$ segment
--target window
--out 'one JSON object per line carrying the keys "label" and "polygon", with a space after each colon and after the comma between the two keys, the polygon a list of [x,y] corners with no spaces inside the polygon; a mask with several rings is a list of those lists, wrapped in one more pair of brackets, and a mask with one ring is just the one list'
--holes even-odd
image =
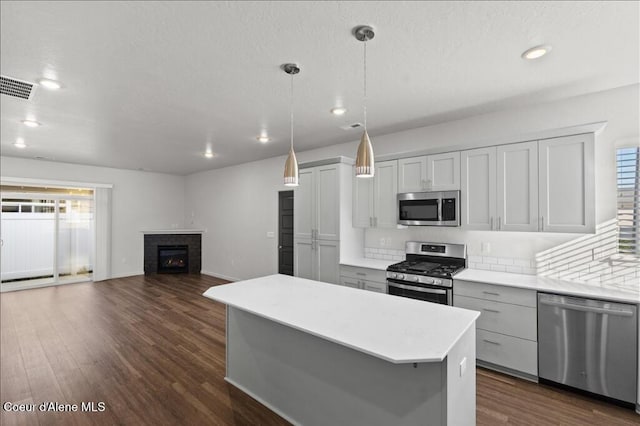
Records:
{"label": "window", "polygon": [[617,213],[619,230],[618,251],[622,253],[636,255],[640,255],[640,244],[639,221],[640,207],[639,202],[640,176],[640,147],[633,147],[631,148],[621,148],[617,150]]}

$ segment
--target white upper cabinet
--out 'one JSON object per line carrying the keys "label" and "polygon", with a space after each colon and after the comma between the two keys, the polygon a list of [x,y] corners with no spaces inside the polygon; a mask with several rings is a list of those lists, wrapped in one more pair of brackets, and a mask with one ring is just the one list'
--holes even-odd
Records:
{"label": "white upper cabinet", "polygon": [[[355,176],[355,170],[353,176],[353,226],[359,228],[367,228],[373,226],[374,206],[373,202],[374,196],[374,178],[359,178]],[[379,164],[376,164],[376,174],[379,167]]]}
{"label": "white upper cabinet", "polygon": [[339,221],[340,217],[340,183],[338,165],[334,164],[331,165],[318,167],[315,169],[316,175],[316,215],[316,239],[339,240],[339,235],[340,225]]}
{"label": "white upper cabinet", "polygon": [[397,204],[398,182],[398,162],[395,160],[375,163],[375,174],[374,178],[353,178],[354,195],[353,204],[353,226],[364,228],[374,227],[389,228],[396,228],[397,224],[396,214]]}
{"label": "white upper cabinet", "polygon": [[460,152],[450,152],[441,154],[426,156],[426,176],[427,190],[432,191],[447,191],[460,189]]}
{"label": "white upper cabinet", "polygon": [[314,169],[305,169],[299,171],[299,186],[295,188],[294,203],[294,237],[312,239],[312,232],[315,228],[315,176]]}
{"label": "white upper cabinet", "polygon": [[461,196],[462,226],[468,229],[481,230],[567,232],[590,233],[595,231],[594,202],[594,134],[585,134],[544,140],[511,144],[465,151],[461,152]]}
{"label": "white upper cabinet", "polygon": [[398,178],[397,161],[387,161],[376,164],[376,168],[374,182],[374,226],[382,228],[397,228],[397,208]]}
{"label": "white upper cabinet", "polygon": [[540,225],[542,231],[557,232],[572,232],[591,233],[595,231],[595,185],[594,162],[594,134],[586,134],[542,140],[539,143],[539,163],[540,167],[539,180]]}
{"label": "white upper cabinet", "polygon": [[294,202],[294,237],[297,238],[339,240],[339,224],[340,213],[339,209],[340,193],[339,183],[340,179],[337,163],[329,165],[300,170],[299,175],[299,186],[295,189]]}
{"label": "white upper cabinet", "polygon": [[461,156],[461,227],[472,230],[491,230],[495,228],[496,206],[496,146],[471,150],[462,151]]}
{"label": "white upper cabinet", "polygon": [[498,146],[497,149],[497,221],[494,225],[494,229],[508,231],[538,231],[538,143],[534,141]]}
{"label": "white upper cabinet", "polygon": [[401,193],[426,191],[427,185],[426,178],[427,180],[427,157],[425,156],[417,157],[398,159],[398,192]]}
{"label": "white upper cabinet", "polygon": [[398,192],[402,193],[411,192],[460,190],[460,152],[451,152],[447,153],[418,157],[406,158],[398,160]]}

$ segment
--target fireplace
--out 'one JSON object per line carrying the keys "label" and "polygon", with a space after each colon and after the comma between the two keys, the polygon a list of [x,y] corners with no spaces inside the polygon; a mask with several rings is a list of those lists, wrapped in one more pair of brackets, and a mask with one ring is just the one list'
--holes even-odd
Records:
{"label": "fireplace", "polygon": [[[150,275],[158,273],[179,273],[200,274],[202,261],[201,244],[202,231],[196,230],[158,230],[156,231],[143,231],[144,235],[144,271],[145,275]],[[171,260],[165,259],[165,254],[171,258],[176,254],[180,259]],[[175,253],[174,251],[179,249],[184,251],[180,253]],[[162,259],[168,261],[164,263],[164,269]],[[166,248],[167,252],[163,252]]]}
{"label": "fireplace", "polygon": [[158,247],[157,266],[157,273],[189,273],[189,251],[187,245],[159,245]]}

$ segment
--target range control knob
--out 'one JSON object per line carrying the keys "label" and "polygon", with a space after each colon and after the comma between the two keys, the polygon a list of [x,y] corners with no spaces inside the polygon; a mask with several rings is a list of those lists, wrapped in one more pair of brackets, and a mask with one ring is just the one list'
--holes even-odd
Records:
{"label": "range control knob", "polygon": [[389,276],[392,278],[396,278],[397,274],[395,273],[389,273]]}
{"label": "range control knob", "polygon": [[425,278],[424,281],[426,284],[430,284],[435,282],[437,280],[435,280],[431,278]]}
{"label": "range control knob", "polygon": [[434,279],[433,282],[433,284],[438,284],[438,285],[442,284],[442,280],[438,279]]}
{"label": "range control knob", "polygon": [[416,282],[420,281],[419,280],[419,277],[416,276],[411,279]]}
{"label": "range control knob", "polygon": [[399,279],[403,279],[406,277],[402,274],[397,274],[397,277],[395,277]]}

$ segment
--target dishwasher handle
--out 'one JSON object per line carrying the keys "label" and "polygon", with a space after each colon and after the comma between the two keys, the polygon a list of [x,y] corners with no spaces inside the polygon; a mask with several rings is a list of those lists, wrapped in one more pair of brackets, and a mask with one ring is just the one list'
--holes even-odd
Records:
{"label": "dishwasher handle", "polygon": [[565,302],[559,302],[540,298],[539,301],[540,304],[557,307],[564,309],[595,313],[600,314],[619,316],[632,317],[636,313],[632,310],[618,309],[612,309],[597,307],[579,305]]}

